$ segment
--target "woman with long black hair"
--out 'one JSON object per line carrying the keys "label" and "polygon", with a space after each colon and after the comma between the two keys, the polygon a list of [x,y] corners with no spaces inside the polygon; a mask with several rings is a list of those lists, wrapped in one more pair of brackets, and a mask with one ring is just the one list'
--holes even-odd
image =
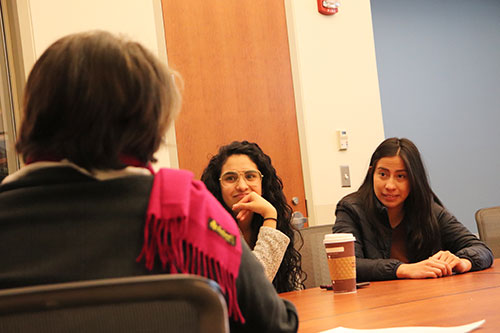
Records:
{"label": "woman with long black hair", "polygon": [[389,138],[382,142],[373,153],[365,180],[357,192],[347,195],[337,204],[336,219],[333,229],[333,233],[352,233],[356,239],[355,244],[357,277],[358,281],[369,280],[386,280],[400,278],[435,278],[468,271],[488,268],[493,263],[493,256],[490,249],[464,226],[445,208],[430,187],[420,154],[416,146],[409,139]]}

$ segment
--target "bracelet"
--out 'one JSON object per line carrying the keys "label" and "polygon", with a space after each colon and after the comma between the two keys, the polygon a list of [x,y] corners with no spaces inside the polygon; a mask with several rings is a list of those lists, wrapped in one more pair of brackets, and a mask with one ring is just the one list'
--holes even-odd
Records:
{"label": "bracelet", "polygon": [[271,217],[267,217],[263,219],[263,222],[267,220],[273,220],[277,222],[278,222],[277,218]]}

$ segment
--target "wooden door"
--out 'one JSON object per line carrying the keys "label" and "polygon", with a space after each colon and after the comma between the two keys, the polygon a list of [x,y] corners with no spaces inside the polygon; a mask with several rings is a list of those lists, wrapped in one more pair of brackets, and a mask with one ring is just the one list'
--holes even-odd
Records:
{"label": "wooden door", "polygon": [[[289,51],[284,2],[273,0],[216,0],[194,1],[162,0],[166,42],[169,65],[180,73],[184,80],[183,107],[175,125],[178,153],[179,167],[193,171],[198,179],[212,155],[216,154],[219,147],[235,140],[245,140],[257,142],[269,157],[283,181],[285,194],[293,209],[306,214],[305,198]],[[299,198],[299,205],[292,205],[291,200],[294,196]]]}

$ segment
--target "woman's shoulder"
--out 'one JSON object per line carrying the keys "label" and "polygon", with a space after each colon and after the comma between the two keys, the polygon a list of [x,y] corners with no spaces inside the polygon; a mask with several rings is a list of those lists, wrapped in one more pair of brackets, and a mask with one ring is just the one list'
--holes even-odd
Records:
{"label": "woman's shoulder", "polygon": [[164,182],[169,186],[165,186],[173,191],[178,191],[179,189],[183,189],[200,194],[207,195],[209,192],[206,188],[205,184],[201,181],[194,178],[194,174],[188,170],[181,169],[161,168],[155,173],[155,178],[162,178]]}
{"label": "woman's shoulder", "polygon": [[358,192],[354,192],[342,198],[338,203],[335,210],[336,220],[344,218],[350,217],[350,219],[355,219],[357,220],[366,218],[366,213],[364,204],[362,199]]}
{"label": "woman's shoulder", "polygon": [[452,220],[456,220],[455,216],[443,205],[437,202],[433,201],[431,208],[432,209],[432,213],[440,224],[448,222]]}
{"label": "woman's shoulder", "polygon": [[438,202],[434,201],[432,201],[431,207],[433,215],[439,218],[441,216],[444,214],[451,214],[446,208],[444,205]]}
{"label": "woman's shoulder", "polygon": [[343,197],[337,204],[337,208],[344,207],[352,207],[352,208],[356,207],[360,207],[362,203],[362,200],[358,192],[353,192]]}

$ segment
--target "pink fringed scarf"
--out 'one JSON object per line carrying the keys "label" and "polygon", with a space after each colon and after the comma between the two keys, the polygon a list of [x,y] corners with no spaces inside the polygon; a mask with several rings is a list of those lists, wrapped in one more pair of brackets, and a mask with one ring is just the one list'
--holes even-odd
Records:
{"label": "pink fringed scarf", "polygon": [[229,315],[243,323],[245,322],[237,302],[236,283],[241,257],[241,244],[238,226],[229,214],[224,210],[220,204],[206,189],[202,182],[193,180],[193,175],[189,171],[168,169],[161,169],[155,176],[151,193],[144,232],[144,245],[137,261],[144,260],[147,268],[152,271],[157,255],[164,269],[169,265],[171,272],[198,274],[217,281],[228,300],[228,309]]}

